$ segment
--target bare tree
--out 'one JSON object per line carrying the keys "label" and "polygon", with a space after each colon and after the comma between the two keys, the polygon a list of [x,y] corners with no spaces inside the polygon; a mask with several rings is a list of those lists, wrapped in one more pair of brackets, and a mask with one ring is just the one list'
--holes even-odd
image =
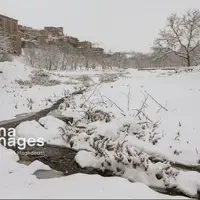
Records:
{"label": "bare tree", "polygon": [[132,51],[131,54],[130,60],[133,61],[132,64],[133,67],[138,68],[151,67],[151,55],[142,53],[140,52],[136,52]]}
{"label": "bare tree", "polygon": [[159,36],[155,41],[153,48],[154,52],[158,55],[158,58],[160,58],[167,55],[172,53],[179,57],[185,61],[186,61],[188,67],[191,66],[192,56],[199,48],[200,42],[200,11],[198,10],[188,10],[184,15],[180,17],[175,14],[171,14],[167,20],[167,24],[166,28],[160,31]]}
{"label": "bare tree", "polygon": [[118,68],[126,68],[130,67],[130,64],[128,59],[125,54],[126,53],[121,52],[117,52],[113,54],[112,55],[112,61],[114,66]]}
{"label": "bare tree", "polygon": [[66,70],[68,65],[68,59],[67,59],[72,47],[71,46],[69,43],[65,43],[67,44],[63,44],[60,46],[60,50],[62,55],[61,58],[62,56],[61,61],[61,70]]}
{"label": "bare tree", "polygon": [[60,49],[59,49],[57,45],[53,44],[48,44],[40,46],[39,51],[40,49],[40,53],[37,55],[39,55],[39,59],[40,63],[38,63],[48,70],[52,70],[57,69],[60,67],[61,55]]}
{"label": "bare tree", "polygon": [[24,49],[24,56],[27,62],[33,67],[40,68],[44,68],[48,70],[54,70],[60,68],[62,59],[62,55],[57,45],[53,44],[43,44],[45,45],[40,45],[36,47],[33,47]]}
{"label": "bare tree", "polygon": [[62,43],[64,44],[60,45],[60,51],[62,55],[61,64],[61,69],[63,70],[67,70],[67,67],[71,66],[71,69],[74,69],[74,65],[75,66],[77,65],[73,63],[77,61],[76,60],[75,57],[77,52],[76,51],[76,50],[71,44],[67,43]]}
{"label": "bare tree", "polygon": [[84,55],[83,53],[84,57],[85,65],[85,69],[88,70],[90,69],[94,62],[94,55],[91,50],[91,48],[86,48],[84,51]]}
{"label": "bare tree", "polygon": [[34,47],[30,48],[25,48],[23,49],[24,53],[24,57],[26,62],[32,67],[37,68],[35,67],[39,67],[38,64],[38,58],[39,60],[37,53],[38,53],[36,48],[32,48]]}
{"label": "bare tree", "polygon": [[0,31],[0,61],[4,60],[7,55],[12,52],[13,49],[12,46],[11,42],[9,37],[5,36],[4,36],[3,32]]}
{"label": "bare tree", "polygon": [[81,60],[81,56],[80,52],[76,49],[74,48],[72,52],[70,52],[69,56],[68,54],[69,67],[70,65],[72,70],[76,70],[79,64],[80,66],[81,62],[80,64]]}
{"label": "bare tree", "polygon": [[103,56],[99,56],[98,63],[100,65],[102,69],[103,70],[108,69],[112,69],[113,65],[112,55],[101,55]]}

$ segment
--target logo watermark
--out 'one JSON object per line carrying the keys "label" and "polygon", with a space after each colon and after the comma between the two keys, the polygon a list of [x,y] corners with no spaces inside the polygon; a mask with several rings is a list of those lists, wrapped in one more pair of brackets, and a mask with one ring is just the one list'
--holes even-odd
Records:
{"label": "logo watermark", "polygon": [[0,144],[4,145],[3,146],[12,148],[16,147],[19,154],[24,155],[41,155],[42,153],[43,152],[31,151],[26,151],[27,147],[43,147],[45,143],[43,138],[41,137],[36,139],[32,137],[28,138],[22,137],[17,137],[16,132],[17,131],[13,128],[5,129],[7,128],[1,127],[0,128]]}
{"label": "logo watermark", "polygon": [[24,151],[18,150],[16,153],[21,156],[40,156],[38,157],[42,156],[45,156],[46,155],[45,152],[41,151]]}

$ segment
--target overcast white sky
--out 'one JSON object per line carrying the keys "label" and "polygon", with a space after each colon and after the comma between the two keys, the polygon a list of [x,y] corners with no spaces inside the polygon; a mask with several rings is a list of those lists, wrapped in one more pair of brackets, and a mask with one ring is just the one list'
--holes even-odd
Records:
{"label": "overcast white sky", "polygon": [[154,39],[155,39],[159,30],[165,26],[167,16],[173,12],[181,13],[191,8],[200,8],[200,0],[0,0],[0,13],[18,19],[20,24],[34,27],[35,28],[42,28],[47,25],[58,26],[63,26],[64,28],[65,34],[77,37],[81,40],[89,40],[93,42],[98,42],[107,49],[110,49],[114,51],[127,51],[131,50],[147,52],[149,51]]}

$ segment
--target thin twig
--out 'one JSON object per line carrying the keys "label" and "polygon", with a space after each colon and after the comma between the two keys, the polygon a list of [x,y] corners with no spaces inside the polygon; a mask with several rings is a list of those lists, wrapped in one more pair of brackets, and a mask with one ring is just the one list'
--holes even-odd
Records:
{"label": "thin twig", "polygon": [[[156,113],[160,113],[159,112],[162,108],[161,106],[157,111]],[[166,106],[167,105],[167,101],[165,105]]]}
{"label": "thin twig", "polygon": [[136,114],[135,118],[140,114],[145,107],[146,103],[148,99],[148,96],[146,96],[142,93],[145,97],[145,100],[144,100],[140,109],[138,109],[138,113]]}
{"label": "thin twig", "polygon": [[127,94],[120,92],[123,94],[127,97],[127,110],[130,111],[130,85],[127,86],[129,87],[128,94]]}
{"label": "thin twig", "polygon": [[124,111],[114,102],[109,98],[105,96],[102,97],[104,97],[114,104],[120,111],[124,113]]}
{"label": "thin twig", "polygon": [[103,102],[106,106],[106,103],[103,98],[102,94],[99,92],[98,93],[100,96],[102,100],[102,104]]}
{"label": "thin twig", "polygon": [[96,86],[91,94],[85,101],[82,105],[82,107],[86,104],[96,91],[98,87],[100,84],[96,84],[98,85]]}
{"label": "thin twig", "polygon": [[142,110],[141,112],[145,118],[151,122],[152,124],[152,120],[150,119],[149,118]]}
{"label": "thin twig", "polygon": [[149,96],[150,96],[153,101],[157,103],[160,107],[167,111],[169,110],[163,106],[153,97],[152,98],[152,94],[151,96],[145,89],[145,93]]}
{"label": "thin twig", "polygon": [[196,147],[195,149],[198,156],[199,154],[199,153]]}

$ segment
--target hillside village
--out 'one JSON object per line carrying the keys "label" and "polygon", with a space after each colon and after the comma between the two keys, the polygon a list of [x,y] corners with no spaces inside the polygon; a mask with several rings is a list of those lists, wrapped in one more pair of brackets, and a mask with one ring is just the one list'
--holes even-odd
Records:
{"label": "hillside village", "polygon": [[[64,28],[62,27],[45,26],[43,29],[36,29],[32,27],[26,26],[19,24],[18,20],[4,15],[0,15],[0,33],[9,38],[12,42],[13,48],[9,50],[16,55],[21,55],[23,48],[29,48],[36,47],[51,44],[62,47],[62,51],[66,51],[66,48],[73,49],[70,53],[75,55],[76,54],[82,64],[84,59],[86,61],[84,65],[91,67],[98,65],[102,66],[102,68],[110,68],[114,66],[121,68],[136,68],[143,69],[151,67],[152,68],[165,67],[170,68],[168,67],[186,66],[188,65],[187,56],[183,56],[185,53],[185,48],[181,44],[178,52],[171,51],[166,53],[156,49],[152,46],[153,52],[149,53],[145,53],[132,51],[128,52],[105,52],[104,49],[93,43],[89,41],[80,41],[77,37],[69,36],[64,33]],[[198,53],[200,50],[199,44],[198,47],[194,49],[195,53],[191,53],[189,65],[198,65],[200,62],[198,55]]]}
{"label": "hillside village", "polygon": [[91,53],[97,55],[103,55],[104,53],[104,49],[99,47],[95,47],[95,46],[92,42],[88,41],[79,41],[79,39],[75,37],[69,36],[67,36],[64,32],[64,31],[63,27],[52,27],[48,26],[43,29],[35,29],[31,27],[25,26],[18,24],[18,20],[8,17],[9,16],[0,15],[0,31],[2,31],[4,35],[8,35],[12,40],[13,41],[14,51],[17,55],[21,55],[21,49],[23,48],[32,46],[36,42],[39,44],[49,43],[60,44],[68,43],[80,51],[80,53],[84,55],[85,54],[89,51]]}

